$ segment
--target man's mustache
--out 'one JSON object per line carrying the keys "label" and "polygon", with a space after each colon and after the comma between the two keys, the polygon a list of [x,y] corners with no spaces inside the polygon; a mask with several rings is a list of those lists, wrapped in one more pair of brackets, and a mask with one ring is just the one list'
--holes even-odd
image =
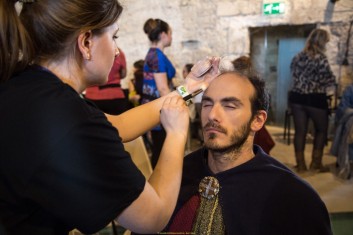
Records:
{"label": "man's mustache", "polygon": [[206,125],[205,124],[203,128],[204,130],[210,128],[215,129],[215,130],[226,134],[227,132],[227,130],[220,125],[212,121],[208,122]]}

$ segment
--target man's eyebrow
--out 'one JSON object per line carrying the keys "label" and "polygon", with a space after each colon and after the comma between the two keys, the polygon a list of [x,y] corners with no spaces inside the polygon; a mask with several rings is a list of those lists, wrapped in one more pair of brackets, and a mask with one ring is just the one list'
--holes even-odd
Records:
{"label": "man's eyebrow", "polygon": [[[232,103],[240,105],[244,104],[243,103],[242,101],[235,97],[225,97],[220,100],[221,103]],[[204,95],[201,102],[205,101],[214,102],[214,100],[213,99],[209,97]]]}
{"label": "man's eyebrow", "polygon": [[237,99],[239,98],[233,97],[224,97],[226,98],[222,98],[221,101],[222,102],[230,102],[242,104],[241,100]]}
{"label": "man's eyebrow", "polygon": [[204,95],[202,98],[201,102],[204,101],[214,101],[209,97]]}

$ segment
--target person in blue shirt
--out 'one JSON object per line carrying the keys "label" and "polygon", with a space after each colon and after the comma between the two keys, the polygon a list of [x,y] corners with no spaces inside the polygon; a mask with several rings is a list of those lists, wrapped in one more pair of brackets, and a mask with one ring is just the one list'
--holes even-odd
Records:
{"label": "person in blue shirt", "polygon": [[[147,103],[171,92],[172,90],[172,79],[175,75],[176,71],[174,67],[163,51],[165,48],[170,46],[172,42],[172,31],[169,24],[162,20],[149,18],[144,25],[144,31],[148,36],[151,43],[151,46],[145,58],[144,70],[143,91],[141,102],[142,104]],[[166,135],[166,134],[162,126],[158,125],[151,131],[152,145],[152,152],[151,163],[153,168],[155,167],[163,145]]]}

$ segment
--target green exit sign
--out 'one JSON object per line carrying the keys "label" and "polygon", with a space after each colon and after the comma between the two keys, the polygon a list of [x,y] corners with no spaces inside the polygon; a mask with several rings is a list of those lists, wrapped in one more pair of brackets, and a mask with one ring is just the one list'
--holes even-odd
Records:
{"label": "green exit sign", "polygon": [[276,2],[272,3],[264,3],[263,6],[263,11],[264,15],[272,15],[283,14],[284,12],[285,4],[282,2]]}

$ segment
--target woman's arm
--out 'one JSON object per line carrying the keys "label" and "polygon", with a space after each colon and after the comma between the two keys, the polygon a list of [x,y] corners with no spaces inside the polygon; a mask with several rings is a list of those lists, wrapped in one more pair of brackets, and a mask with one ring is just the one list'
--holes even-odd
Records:
{"label": "woman's arm", "polygon": [[167,74],[165,73],[154,73],[154,79],[156,83],[158,91],[159,91],[160,95],[160,96],[164,96],[171,92],[169,87],[168,84]]}
{"label": "woman's arm", "polygon": [[319,71],[321,74],[320,78],[320,82],[326,87],[334,86],[336,83],[336,78],[329,64],[328,60],[325,55],[320,62],[319,65]]}
{"label": "woman's arm", "polygon": [[181,96],[175,91],[165,96],[161,97],[157,99],[129,110],[117,116],[110,115],[106,114],[109,121],[119,130],[119,134],[123,142],[128,142],[142,135],[151,129],[160,122],[160,112],[162,105],[166,98],[170,98],[176,96]]}
{"label": "woman's arm", "polygon": [[[133,140],[151,129],[160,122],[160,111],[163,103],[166,98],[173,96],[180,95],[175,91],[168,94],[148,103],[139,106],[129,110],[118,116],[107,115],[108,120],[118,129],[123,142],[127,142]],[[219,58],[209,58],[212,64],[212,69],[201,78],[196,78],[190,73],[185,80],[185,86],[188,90],[190,94],[191,93],[202,87],[206,89],[211,81],[217,77],[219,73],[218,72]]]}
{"label": "woman's arm", "polygon": [[183,99],[179,96],[168,97],[164,99],[163,107],[161,113],[161,122],[167,133],[165,141],[157,164],[152,174],[143,191],[137,199],[119,215],[117,219],[119,224],[135,232],[142,233],[155,233],[162,230],[166,225],[175,207],[179,192],[182,172],[182,166],[189,122],[188,109]]}

